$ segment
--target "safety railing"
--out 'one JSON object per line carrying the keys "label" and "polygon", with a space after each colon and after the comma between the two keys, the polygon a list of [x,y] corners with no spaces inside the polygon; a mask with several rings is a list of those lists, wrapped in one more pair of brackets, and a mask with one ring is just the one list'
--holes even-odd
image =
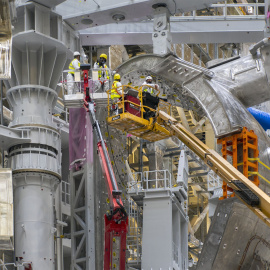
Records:
{"label": "safety railing", "polygon": [[63,181],[62,182],[62,202],[65,204],[70,204],[70,183]]}
{"label": "safety railing", "polygon": [[148,171],[144,172],[144,182],[146,187],[145,188],[146,190],[150,190],[156,189],[154,190],[161,189],[169,189],[172,187],[171,180],[171,175],[168,170],[157,170],[153,171]]}
{"label": "safety railing", "polygon": [[[89,93],[92,94],[100,90],[102,91],[100,92],[105,92],[111,88],[112,80],[112,74],[110,69],[108,68],[93,68],[89,70],[87,81],[88,80]],[[84,87],[84,83],[83,72],[79,70],[78,71],[74,71],[74,74],[70,76],[69,75],[70,70],[64,70],[62,73],[62,81],[57,85],[62,87],[62,94],[63,96],[68,94],[83,93]]]}
{"label": "safety railing", "polygon": [[[134,87],[127,85],[123,85],[113,89],[107,90],[108,100],[108,118],[114,114],[123,113],[127,112],[129,108],[137,111],[135,115],[142,118],[144,117],[144,112],[152,112],[156,115],[158,111],[162,110],[171,116],[171,105],[160,98],[158,102],[157,109],[155,109],[146,105],[144,100],[144,96],[147,95],[146,92],[150,95],[158,97],[160,93],[160,91],[149,85],[145,85],[138,87],[139,86]],[[118,95],[118,101],[113,101],[111,97],[116,95]],[[115,113],[115,107],[119,111]],[[147,87],[148,91],[145,91],[145,87]],[[152,89],[153,93],[151,95]]]}
{"label": "safety railing", "polygon": [[210,170],[208,174],[207,175],[207,179],[208,191],[212,191],[216,189],[218,189],[222,187],[222,183],[223,183],[222,179],[211,170]]}
{"label": "safety railing", "polygon": [[260,19],[265,20],[265,3],[259,2],[255,0],[255,3],[228,3],[228,1],[224,1],[224,3],[212,4],[205,10],[196,10],[189,12],[185,13],[172,17],[171,21],[198,20],[237,20],[256,19]]}
{"label": "safety railing", "polygon": [[171,175],[169,171],[167,170],[156,170],[154,171],[146,171],[142,173],[141,172],[129,174],[128,189],[129,193],[134,193],[138,194],[139,192],[146,191],[164,190],[168,190],[172,189]]}
{"label": "safety railing", "polygon": [[127,247],[129,251],[128,263],[137,264],[141,263],[142,245],[142,209],[131,199],[129,199],[128,202],[129,207],[128,211],[129,221],[129,226],[127,238]]}
{"label": "safety railing", "polygon": [[[108,106],[107,104],[108,110],[108,116],[110,117],[113,112],[114,114],[114,108],[116,108],[122,112],[123,113],[125,112],[127,108],[125,105],[127,104],[131,107],[132,107],[138,111],[137,115],[138,117],[142,117],[143,116],[142,103],[142,97],[139,93],[141,92],[138,88],[132,87],[128,85],[123,85],[116,88],[111,89],[107,91],[108,101]],[[124,96],[130,93],[130,95],[134,97],[134,99],[126,100]],[[113,100],[113,96],[116,96],[116,101]],[[135,102],[133,101],[137,101],[137,103]]]}

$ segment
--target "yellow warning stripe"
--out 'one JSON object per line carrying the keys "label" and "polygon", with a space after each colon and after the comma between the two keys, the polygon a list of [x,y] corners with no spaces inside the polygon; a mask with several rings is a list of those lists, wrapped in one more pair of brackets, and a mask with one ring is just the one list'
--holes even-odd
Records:
{"label": "yellow warning stripe", "polygon": [[[248,176],[252,175],[257,175],[262,179],[268,183],[270,184],[270,181],[268,180],[263,176],[257,172],[248,171],[248,175],[249,174]],[[270,167],[263,163],[260,159],[261,158],[248,158],[249,161],[257,161],[262,165],[269,170],[270,170]],[[243,161],[242,163],[238,163],[237,166],[239,166],[243,165]]]}
{"label": "yellow warning stripe", "polygon": [[257,175],[265,181],[270,184],[270,181],[268,180],[260,174],[258,172],[254,172],[248,171],[248,175],[250,176],[251,175]]}
{"label": "yellow warning stripe", "polygon": [[[270,167],[265,164],[261,161],[260,160],[259,158],[248,158],[249,161],[257,161],[262,165],[269,170],[270,170]],[[238,163],[237,166],[239,166],[243,165],[243,161],[242,163]]]}
{"label": "yellow warning stripe", "polygon": [[270,167],[265,164],[262,162],[261,162],[259,158],[248,158],[248,160],[255,161],[257,161],[269,170],[270,170]]}

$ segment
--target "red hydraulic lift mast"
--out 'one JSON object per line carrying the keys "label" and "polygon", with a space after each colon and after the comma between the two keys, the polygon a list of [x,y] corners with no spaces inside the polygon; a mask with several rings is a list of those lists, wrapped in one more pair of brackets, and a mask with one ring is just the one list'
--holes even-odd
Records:
{"label": "red hydraulic lift mast", "polygon": [[106,144],[102,136],[99,124],[95,115],[95,104],[89,95],[88,78],[88,73],[89,69],[83,69],[85,99],[84,106],[87,112],[89,112],[93,128],[96,134],[98,143],[97,142],[98,151],[103,172],[106,181],[111,208],[110,213],[104,215],[105,225],[104,260],[104,270],[109,270],[114,269],[125,270],[126,256],[126,238],[128,227],[128,216],[123,205],[121,197],[122,191],[118,187],[111,163]]}

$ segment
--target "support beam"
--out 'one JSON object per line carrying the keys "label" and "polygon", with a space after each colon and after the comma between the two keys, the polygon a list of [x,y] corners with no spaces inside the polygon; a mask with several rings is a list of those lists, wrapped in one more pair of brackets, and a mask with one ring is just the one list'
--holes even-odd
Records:
{"label": "support beam", "polygon": [[[148,20],[153,18],[154,12],[153,6],[161,2],[166,4],[171,15],[172,14],[181,13],[193,10],[203,9],[213,3],[217,3],[217,0],[203,0],[199,1],[195,0],[160,1],[156,0],[103,0],[83,1],[79,2],[75,0],[70,0],[58,5],[55,9],[56,12],[62,15],[66,22],[76,30],[85,29],[92,26],[101,25],[115,22],[117,23],[123,20],[130,22],[135,22],[139,20]],[[38,0],[38,2],[46,2],[43,0]],[[51,1],[45,1],[50,3]]]}
{"label": "support beam", "polygon": [[203,211],[197,219],[194,224],[192,228],[192,231],[195,233],[198,229],[206,216],[209,210],[209,206],[207,205]]}
{"label": "support beam", "polygon": [[[172,39],[173,44],[187,43],[189,44],[212,43],[234,43],[257,42],[264,38],[264,31],[265,23],[264,19],[250,20],[242,20],[214,21],[210,19],[207,21],[171,21],[170,24]],[[137,44],[139,45],[152,44],[153,21],[149,22],[112,24],[94,27],[80,31],[82,46],[107,45],[132,45]]]}

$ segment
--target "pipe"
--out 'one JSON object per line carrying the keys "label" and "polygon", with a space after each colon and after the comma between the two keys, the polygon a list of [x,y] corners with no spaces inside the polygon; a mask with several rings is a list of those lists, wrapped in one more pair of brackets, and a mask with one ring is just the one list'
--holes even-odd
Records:
{"label": "pipe", "polygon": [[263,128],[265,130],[270,129],[270,114],[259,110],[251,107],[249,108],[248,109],[248,110],[252,115],[259,123]]}
{"label": "pipe", "polygon": [[[1,104],[0,102],[1,110],[1,125],[4,125],[4,118],[3,113],[4,115],[3,108],[3,97],[4,99],[3,94],[3,80],[0,80],[0,84]],[[1,152],[2,158],[2,168],[4,168],[5,157],[4,155],[4,151],[2,148]]]}

